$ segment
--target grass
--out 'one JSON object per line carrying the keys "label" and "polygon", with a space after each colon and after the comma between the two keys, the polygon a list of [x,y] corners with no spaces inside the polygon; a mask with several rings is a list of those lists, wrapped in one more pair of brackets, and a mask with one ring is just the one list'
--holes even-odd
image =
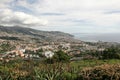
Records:
{"label": "grass", "polygon": [[74,67],[82,67],[80,68],[88,67],[92,67],[106,64],[119,64],[120,62],[120,60],[118,59],[112,59],[108,60],[88,60],[74,61],[69,64]]}

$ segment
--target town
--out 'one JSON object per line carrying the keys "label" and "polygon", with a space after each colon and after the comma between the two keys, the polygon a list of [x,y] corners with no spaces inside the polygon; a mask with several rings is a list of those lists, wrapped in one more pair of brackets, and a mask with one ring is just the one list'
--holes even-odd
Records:
{"label": "town", "polygon": [[[91,51],[104,51],[105,48],[96,46],[90,45],[81,41],[82,42],[77,43],[73,42],[69,43],[70,42],[49,42],[33,43],[22,43],[24,42],[19,43],[14,41],[7,41],[1,40],[0,44],[1,48],[0,46],[1,50],[0,51],[1,51],[0,58],[1,61],[5,60],[7,62],[11,60],[15,60],[18,57],[22,59],[42,59],[42,57],[50,58],[51,57],[56,53],[54,52],[61,50],[63,51],[70,56],[73,56],[81,54],[81,52],[89,51],[93,50]],[[4,50],[6,50],[7,48],[7,51]],[[4,48],[5,46],[5,49]]]}

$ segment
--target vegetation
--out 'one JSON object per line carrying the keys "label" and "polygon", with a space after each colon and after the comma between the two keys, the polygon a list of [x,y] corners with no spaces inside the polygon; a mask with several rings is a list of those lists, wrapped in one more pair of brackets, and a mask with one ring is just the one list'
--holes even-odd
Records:
{"label": "vegetation", "polygon": [[112,46],[108,48],[106,48],[106,49],[101,51],[95,50],[89,50],[82,52],[80,53],[82,54],[78,54],[74,56],[76,57],[84,57],[84,59],[96,59],[94,58],[99,59],[120,59],[120,48],[118,47]]}
{"label": "vegetation", "polygon": [[102,55],[104,60],[105,59],[120,59],[120,48],[116,47],[110,47],[112,48],[108,48],[104,51],[103,51]]}
{"label": "vegetation", "polygon": [[[0,80],[120,80],[120,48],[118,47],[112,46],[108,48],[105,48],[107,49],[101,51],[97,50],[87,50],[75,55],[74,57],[82,57],[82,59],[77,61],[71,61],[70,62],[71,58],[68,54],[63,51],[60,50],[54,53],[56,54],[51,58],[44,58],[46,57],[42,54],[43,50],[41,49],[40,49],[36,51],[31,51],[27,50],[24,54],[28,53],[32,55],[39,55],[40,59],[38,58],[34,60],[33,58],[25,59],[25,60],[18,57],[14,60],[7,62],[5,60],[1,60],[0,65]],[[9,43],[1,43],[0,48],[0,53],[3,53],[7,51],[10,51],[15,48]],[[42,56],[42,60],[41,58]]]}
{"label": "vegetation", "polygon": [[16,47],[12,45],[8,42],[0,44],[0,53],[4,53],[4,52],[13,50],[13,49]]}
{"label": "vegetation", "polygon": [[110,65],[106,64],[106,65],[99,66],[92,68],[86,68],[81,71],[80,71],[79,75],[79,79],[82,80],[120,80],[120,65]]}
{"label": "vegetation", "polygon": [[114,60],[116,59],[110,60],[87,60],[75,61],[68,63],[57,62],[52,64],[47,64],[41,61],[31,61],[33,60],[24,61],[20,59],[19,60],[11,61],[7,63],[3,62],[0,63],[0,76],[1,80],[107,80],[111,79],[114,80],[119,80],[120,78],[120,60]]}
{"label": "vegetation", "polygon": [[7,40],[21,40],[17,37],[13,37],[3,36],[1,37],[0,38],[0,39]]}

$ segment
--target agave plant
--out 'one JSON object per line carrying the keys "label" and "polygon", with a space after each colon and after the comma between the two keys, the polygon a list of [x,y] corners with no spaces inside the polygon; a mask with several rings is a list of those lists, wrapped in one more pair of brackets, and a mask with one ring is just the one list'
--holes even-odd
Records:
{"label": "agave plant", "polygon": [[45,70],[45,68],[43,69],[39,69],[35,68],[34,72],[35,70],[35,74],[36,80],[61,80],[59,79],[60,77],[61,71],[60,73],[59,69],[52,67],[54,68],[50,67],[48,69],[48,66]]}
{"label": "agave plant", "polygon": [[3,80],[1,76],[0,75],[0,80]]}

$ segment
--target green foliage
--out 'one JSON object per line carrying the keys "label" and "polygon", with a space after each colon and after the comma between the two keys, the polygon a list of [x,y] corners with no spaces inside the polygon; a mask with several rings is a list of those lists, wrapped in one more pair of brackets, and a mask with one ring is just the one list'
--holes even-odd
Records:
{"label": "green foliage", "polygon": [[40,55],[38,56],[40,57],[44,57],[42,53],[43,53],[43,49],[40,49],[36,51],[36,54]]}
{"label": "green foliage", "polygon": [[62,75],[63,80],[75,80],[77,77],[77,75],[69,72],[64,72]]}
{"label": "green foliage", "polygon": [[103,51],[102,55],[103,59],[120,59],[120,48],[116,47],[111,47],[109,48],[108,48],[104,51]]}
{"label": "green foliage", "polygon": [[13,50],[13,49],[16,47],[10,44],[11,43],[5,42],[7,43],[2,43],[0,46],[0,53],[2,53]]}
{"label": "green foliage", "polygon": [[22,40],[17,37],[13,37],[3,36],[1,37],[0,38],[0,39],[9,40]]}
{"label": "green foliage", "polygon": [[52,57],[58,62],[69,62],[70,58],[70,56],[68,56],[68,54],[60,50],[61,51],[57,51],[55,55]]}
{"label": "green foliage", "polygon": [[[82,53],[80,54],[75,55],[75,57],[82,57],[89,60],[90,59],[96,59],[94,58],[99,59],[120,59],[120,48],[118,47],[112,46],[108,48],[107,47],[104,51],[90,50],[84,52],[80,52]],[[91,57],[86,57],[89,56]]]}
{"label": "green foliage", "polygon": [[[37,79],[42,80],[60,80],[60,75],[61,77],[60,73],[61,74],[59,70],[60,69],[55,68],[55,69],[52,68],[50,69],[47,67],[48,70],[42,69],[44,70],[39,70],[35,69],[36,79],[37,80]],[[41,75],[41,73],[42,73],[42,74]]]}
{"label": "green foliage", "polygon": [[[114,76],[111,78],[114,80],[119,80],[120,76],[119,77],[120,71],[120,60],[88,60],[74,61],[69,63],[65,63],[59,62],[51,64],[46,64],[40,61],[36,61],[30,60],[26,61],[22,60],[18,59],[20,60],[11,61],[7,63],[0,62],[0,76],[1,80],[89,80],[110,80],[108,79],[112,77],[110,76]],[[111,74],[113,73],[114,75]],[[96,67],[97,66],[99,67]]]}

